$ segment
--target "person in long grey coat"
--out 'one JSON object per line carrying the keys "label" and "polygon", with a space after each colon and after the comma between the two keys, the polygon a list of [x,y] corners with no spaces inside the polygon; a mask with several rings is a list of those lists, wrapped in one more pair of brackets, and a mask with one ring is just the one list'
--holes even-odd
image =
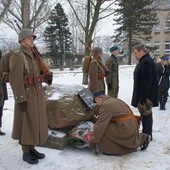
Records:
{"label": "person in long grey coat", "polygon": [[102,57],[103,53],[102,48],[98,47],[95,47],[93,50],[93,58],[90,63],[89,72],[89,82],[88,87],[91,91],[93,93],[100,91],[104,91],[105,93],[105,84],[104,80],[105,74],[105,70],[104,66],[102,62]]}
{"label": "person in long grey coat", "polygon": [[[21,143],[23,154],[23,160],[31,164],[37,164],[39,159],[45,158],[45,154],[39,152],[35,150],[35,146],[45,143],[48,137],[48,131],[46,114],[45,97],[44,90],[42,86],[42,82],[47,78],[42,75],[42,71],[41,65],[39,61],[36,56],[37,54],[33,51],[34,47],[34,41],[36,37],[30,29],[23,29],[19,34],[19,41],[21,45],[20,50],[14,52],[10,58],[9,63],[10,72],[9,75],[9,80],[13,93],[15,101],[14,118],[13,129],[12,134],[12,138],[19,141]],[[48,83],[51,84],[51,82]]]}
{"label": "person in long grey coat", "polygon": [[122,101],[118,99],[105,95],[101,92],[99,92],[94,94],[94,97],[95,101],[99,107],[99,112],[98,119],[94,125],[94,126],[91,138],[91,142],[97,145],[100,151],[103,153],[111,155],[122,155],[130,153],[137,151],[137,147],[141,147],[141,150],[145,150],[148,147],[150,136],[144,133],[139,133],[139,126],[136,119],[128,105]]}

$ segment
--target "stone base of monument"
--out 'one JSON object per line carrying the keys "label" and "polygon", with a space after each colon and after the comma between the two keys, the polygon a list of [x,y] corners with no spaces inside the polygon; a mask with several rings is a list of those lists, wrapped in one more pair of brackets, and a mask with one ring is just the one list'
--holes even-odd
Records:
{"label": "stone base of monument", "polygon": [[48,132],[49,136],[46,142],[47,143],[45,143],[42,145],[41,146],[49,148],[57,149],[61,150],[65,149],[68,145],[67,136],[64,132],[56,130],[49,130]]}

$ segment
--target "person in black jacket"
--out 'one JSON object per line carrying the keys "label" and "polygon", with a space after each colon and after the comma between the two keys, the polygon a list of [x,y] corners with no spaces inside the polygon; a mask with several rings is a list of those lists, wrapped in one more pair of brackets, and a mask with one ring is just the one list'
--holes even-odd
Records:
{"label": "person in black jacket", "polygon": [[[2,121],[3,111],[4,101],[8,99],[7,88],[5,81],[4,83],[3,81],[0,76],[0,136],[6,135],[4,134],[6,133],[1,130],[2,125]],[[1,49],[0,51],[0,58],[1,60],[2,54]]]}
{"label": "person in black jacket", "polygon": [[158,86],[158,97],[160,106],[160,110],[166,110],[165,107],[166,102],[167,102],[169,86],[170,84],[169,75],[170,77],[170,70],[169,57],[164,55],[164,56],[161,57],[161,61],[158,63],[157,64],[157,70]]}
{"label": "person in black jacket", "polygon": [[133,50],[134,55],[138,63],[135,68],[134,73],[134,81],[133,94],[131,104],[132,106],[137,107],[142,117],[142,125],[143,127],[142,132],[147,134],[151,136],[151,141],[152,139],[152,130],[153,122],[152,111],[152,107],[154,107],[158,106],[158,89],[156,71],[156,65],[153,60],[150,56],[146,48],[143,44],[139,44],[134,47]]}

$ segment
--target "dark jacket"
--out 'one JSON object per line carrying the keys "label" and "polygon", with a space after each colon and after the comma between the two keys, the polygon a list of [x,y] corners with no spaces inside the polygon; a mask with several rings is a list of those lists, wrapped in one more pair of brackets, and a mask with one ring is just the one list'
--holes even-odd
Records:
{"label": "dark jacket", "polygon": [[[7,86],[6,83],[1,80],[1,83],[0,85],[2,86],[3,100],[8,100]],[[0,49],[0,61],[2,57],[2,53]],[[2,78],[2,75],[1,75],[0,75],[0,79]],[[0,73],[1,74],[1,69],[0,67]]]}
{"label": "dark jacket", "polygon": [[170,79],[169,81],[170,71],[170,65],[163,65],[160,63],[158,63],[157,66],[157,73],[158,83],[159,89],[164,89],[168,90],[170,85]]}
{"label": "dark jacket", "polygon": [[135,70],[134,71],[134,85],[133,90],[132,103],[131,101],[132,106],[137,107],[138,103],[145,103],[147,98],[151,100],[153,103],[153,107],[159,106],[158,105],[158,89],[157,82],[156,69],[156,65],[153,60],[150,56],[149,54],[145,54],[139,61],[139,62],[136,66]]}
{"label": "dark jacket", "polygon": [[117,58],[112,54],[108,60],[107,59],[106,65],[110,71],[109,77],[108,75],[106,78],[106,83],[108,83],[117,84],[118,87],[118,75],[119,64]]}

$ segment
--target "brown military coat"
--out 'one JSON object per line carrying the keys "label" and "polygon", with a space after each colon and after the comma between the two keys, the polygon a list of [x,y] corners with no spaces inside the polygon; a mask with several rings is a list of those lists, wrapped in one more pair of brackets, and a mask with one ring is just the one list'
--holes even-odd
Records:
{"label": "brown military coat", "polygon": [[[45,100],[44,91],[42,85],[42,83],[38,83],[29,85],[24,85],[23,81],[24,69],[24,61],[23,56],[21,52],[15,52],[10,58],[9,64],[10,70],[9,79],[10,83],[14,96],[15,102],[14,121],[13,125],[12,138],[18,140],[20,140],[22,144],[27,145],[37,145],[45,143],[47,139],[48,135],[47,123],[46,114]],[[38,63],[31,50],[21,46],[21,50],[25,53],[26,59],[27,59],[29,68],[31,72],[32,73],[36,75],[40,75],[40,69]],[[19,107],[19,103],[25,102],[26,101],[27,103],[27,107],[26,112],[22,112]]]}
{"label": "brown military coat", "polygon": [[100,92],[98,91],[104,91],[105,93],[105,88],[104,77],[100,78],[99,79],[98,75],[101,74],[105,75],[105,72],[100,63],[102,63],[102,60],[100,58],[94,57],[93,58],[90,64],[89,73],[89,86],[88,84],[89,89],[93,92],[92,93]]}
{"label": "brown military coat", "polygon": [[131,119],[123,121],[118,123],[114,123],[114,120],[117,118],[128,114],[128,110],[127,107],[124,102],[114,98],[111,98],[110,96],[106,96],[104,97],[104,101],[102,104],[99,108],[99,118],[95,124],[94,125],[93,133],[92,138],[92,142],[98,144],[99,149],[104,153],[108,154],[119,155],[127,154],[136,151],[138,147],[142,146],[145,140],[146,140],[147,134],[141,133],[140,135],[139,132],[138,125],[136,119]]}

